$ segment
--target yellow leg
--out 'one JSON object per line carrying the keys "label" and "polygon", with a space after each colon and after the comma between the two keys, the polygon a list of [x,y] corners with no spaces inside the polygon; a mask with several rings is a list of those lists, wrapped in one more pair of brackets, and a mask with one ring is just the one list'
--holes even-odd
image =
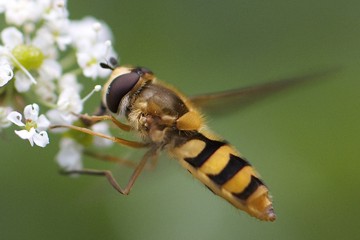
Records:
{"label": "yellow leg", "polygon": [[73,114],[75,115],[84,121],[84,123],[90,126],[100,121],[109,120],[113,122],[116,126],[125,131],[130,131],[131,129],[131,127],[130,126],[119,121],[114,117],[110,115],[106,115],[96,116],[97,115],[92,116],[80,114]]}
{"label": "yellow leg", "polygon": [[[103,154],[87,150],[83,150],[85,151],[83,153],[88,156],[96,159],[108,162],[116,163],[128,167],[132,168],[136,168],[137,164],[137,163],[130,160],[124,159],[116,156],[105,154]],[[157,159],[159,158],[156,156],[157,157],[153,157],[150,161],[144,168],[144,169],[149,170],[153,170],[157,164]]]}
{"label": "yellow leg", "polygon": [[127,146],[135,148],[141,148],[146,147],[149,145],[148,144],[140,142],[126,140],[121,138],[110,136],[100,133],[96,132],[86,128],[74,126],[72,125],[64,125],[58,124],[60,125],[52,125],[49,127],[50,129],[59,128],[67,128],[75,130],[81,132],[91,135],[96,136],[103,138],[108,139],[116,143]]}
{"label": "yellow leg", "polygon": [[84,154],[93,158],[104,161],[109,162],[115,163],[126,166],[126,167],[135,168],[136,168],[137,164],[137,163],[132,161],[115,156],[110,155],[106,154],[103,154],[87,150],[84,150]]}

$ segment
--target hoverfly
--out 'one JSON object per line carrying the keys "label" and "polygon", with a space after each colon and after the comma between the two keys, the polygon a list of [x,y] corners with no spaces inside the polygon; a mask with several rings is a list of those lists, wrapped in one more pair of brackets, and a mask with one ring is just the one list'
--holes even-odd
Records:
{"label": "hoverfly", "polygon": [[[138,142],[101,134],[86,128],[70,125],[54,125],[53,128],[64,127],[101,137],[109,139],[119,144],[135,148],[149,148],[136,166],[125,188],[120,186],[109,171],[86,169],[65,172],[70,175],[74,173],[105,176],[113,187],[121,194],[127,195],[146,164],[150,159],[156,159],[160,151],[164,150],[179,161],[181,165],[213,192],[223,198],[236,207],[261,220],[272,221],[276,219],[269,190],[250,163],[229,143],[210,131],[197,107],[223,99],[243,98],[247,100],[249,96],[258,94],[263,95],[268,92],[281,89],[314,76],[289,79],[237,90],[188,98],[172,87],[160,82],[149,69],[142,67],[135,67],[117,66],[116,59],[110,59],[110,63],[101,63],[102,67],[113,71],[103,90],[101,106],[97,114],[93,116],[80,115],[81,119],[89,126],[97,121],[110,120],[123,131],[133,131],[140,134],[142,141]],[[121,117],[126,118],[128,125],[120,121]]]}

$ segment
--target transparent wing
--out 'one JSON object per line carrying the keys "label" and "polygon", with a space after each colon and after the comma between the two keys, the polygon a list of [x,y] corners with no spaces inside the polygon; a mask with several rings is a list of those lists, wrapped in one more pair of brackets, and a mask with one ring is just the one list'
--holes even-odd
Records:
{"label": "transparent wing", "polygon": [[202,110],[206,112],[217,114],[232,112],[246,107],[254,103],[264,99],[269,96],[282,91],[287,90],[293,87],[306,83],[317,81],[337,72],[339,69],[332,68],[328,70],[309,74],[297,77],[287,78],[269,82],[247,87],[224,91],[193,96],[189,97],[193,104],[198,107]]}

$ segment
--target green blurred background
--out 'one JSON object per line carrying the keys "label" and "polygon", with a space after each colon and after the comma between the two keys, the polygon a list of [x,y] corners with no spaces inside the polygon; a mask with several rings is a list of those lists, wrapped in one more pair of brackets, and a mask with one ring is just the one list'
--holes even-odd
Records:
{"label": "green blurred background", "polygon": [[[192,94],[229,89],[303,74],[332,67],[341,67],[341,71],[321,81],[277,94],[240,111],[224,116],[209,116],[209,125],[236,146],[258,169],[271,190],[278,219],[273,223],[261,222],[234,208],[221,199],[213,195],[175,161],[162,156],[155,171],[147,171],[139,178],[130,196],[124,197],[115,192],[103,178],[89,177],[70,178],[59,175],[57,166],[53,159],[57,149],[56,141],[45,149],[29,147],[29,143],[19,139],[9,131],[2,137],[0,169],[0,239],[236,239],[360,239],[360,191],[360,145],[360,1],[309,1],[277,1],[191,0],[147,1],[95,0],[79,1],[69,0],[71,19],[77,19],[91,15],[108,23],[115,35],[115,46],[123,64],[139,64],[151,69],[162,79],[176,86],[184,92]],[[130,172],[121,167],[86,159],[86,165],[104,169],[112,169],[120,182],[124,183]],[[136,159],[141,155],[119,148],[114,154]]]}

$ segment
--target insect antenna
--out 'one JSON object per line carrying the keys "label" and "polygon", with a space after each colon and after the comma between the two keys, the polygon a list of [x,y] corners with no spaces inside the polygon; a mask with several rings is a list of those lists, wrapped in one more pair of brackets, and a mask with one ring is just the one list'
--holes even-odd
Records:
{"label": "insect antenna", "polygon": [[118,62],[116,58],[112,57],[110,57],[109,61],[103,62],[100,63],[100,66],[105,69],[108,69],[113,70],[118,66]]}

